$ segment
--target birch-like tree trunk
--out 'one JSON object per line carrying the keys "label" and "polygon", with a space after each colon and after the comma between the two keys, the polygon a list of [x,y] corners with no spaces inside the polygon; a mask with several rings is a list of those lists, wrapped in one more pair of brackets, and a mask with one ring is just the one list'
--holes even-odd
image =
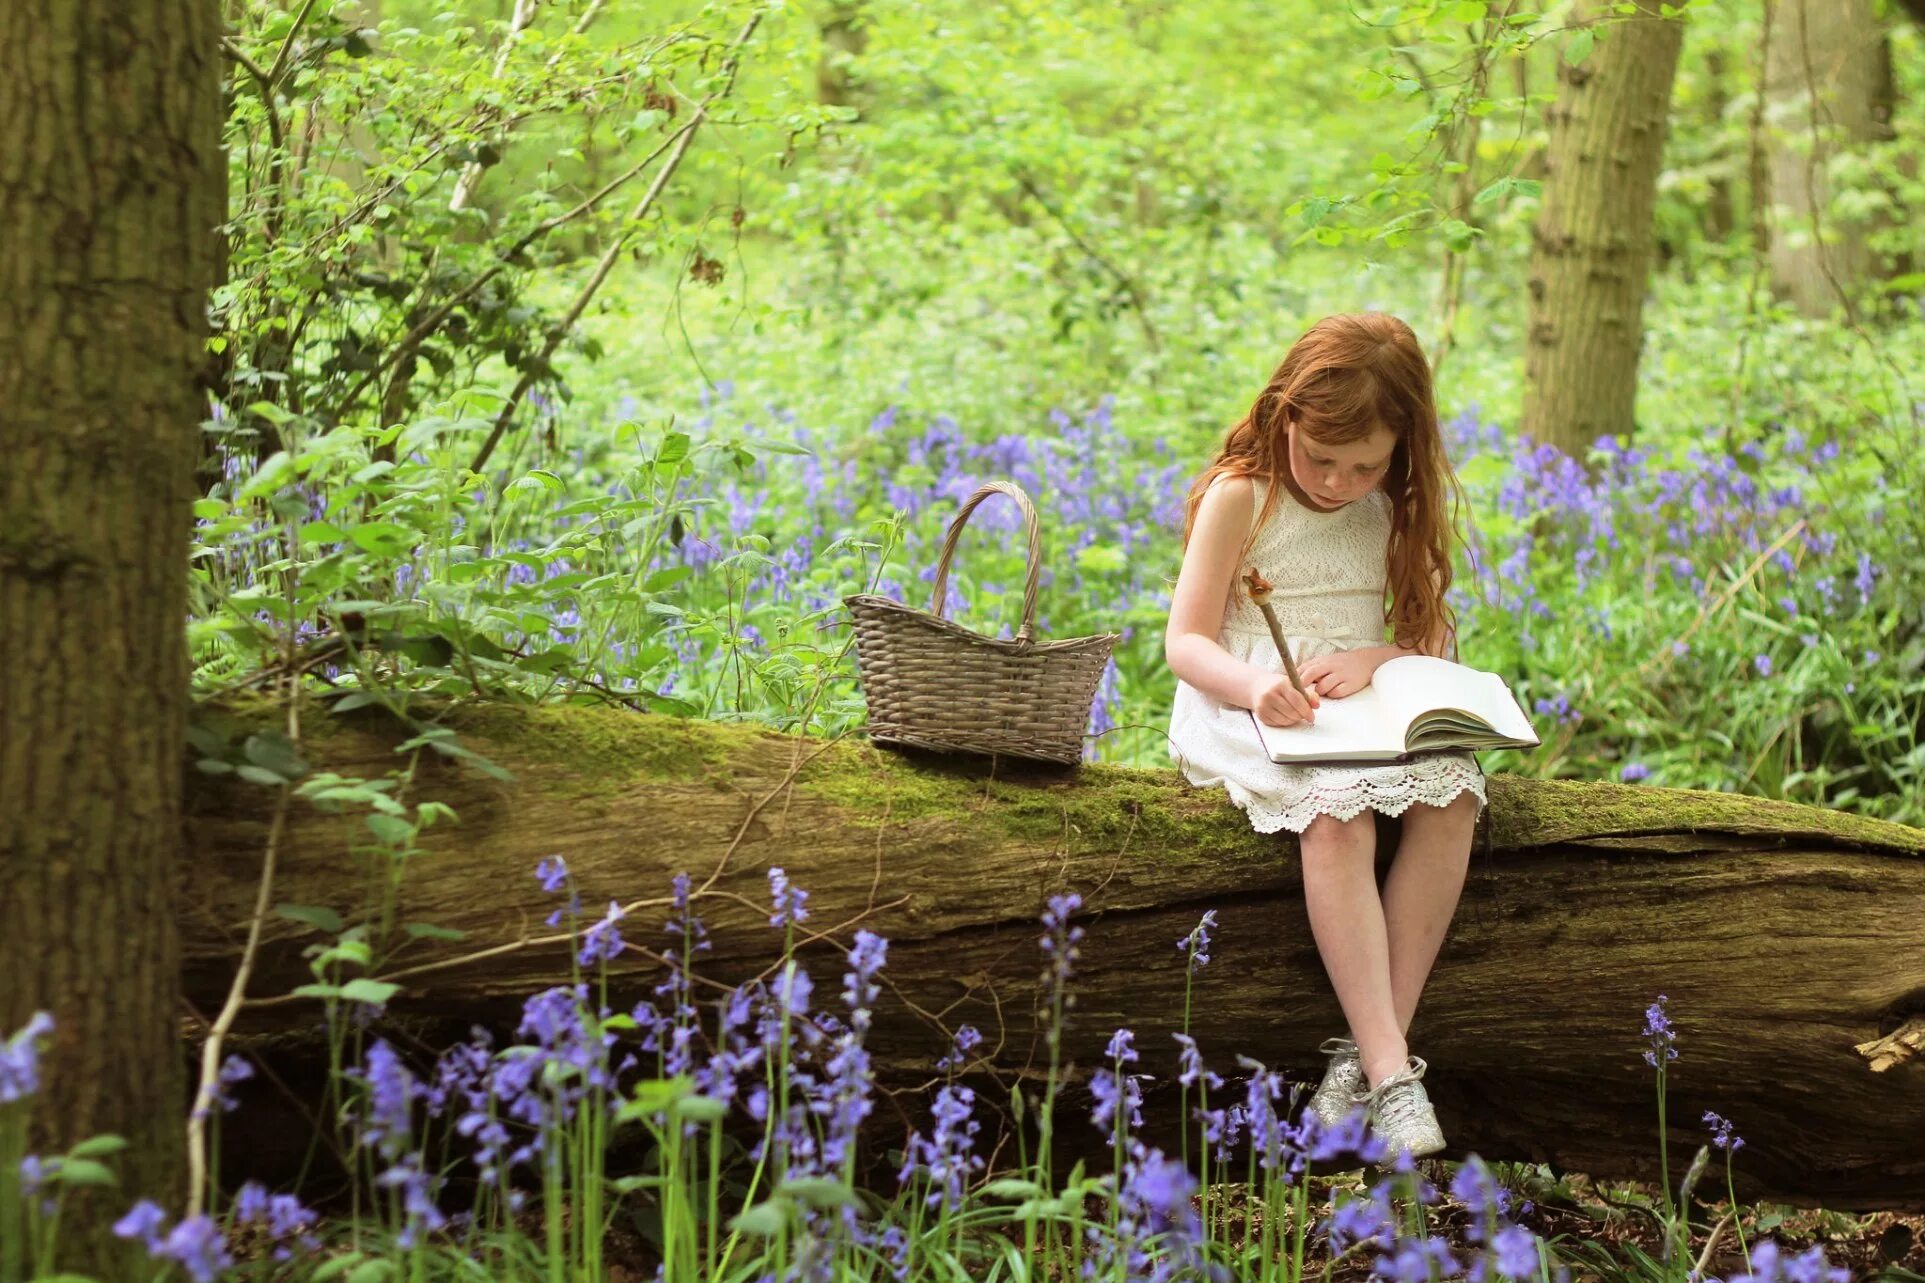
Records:
{"label": "birch-like tree trunk", "polygon": [[1525,434],[1579,456],[1598,438],[1612,433],[1627,441],[1632,436],[1638,363],[1643,335],[1641,315],[1654,243],[1653,212],[1671,94],[1683,33],[1682,20],[1659,17],[1660,0],[1639,0],[1640,14],[1622,21],[1601,21],[1612,5],[1590,4],[1580,15],[1598,21],[1596,46],[1584,60],[1560,62],[1558,99],[1551,112],[1542,205],[1533,236],[1528,282],[1529,306],[1522,427]]}
{"label": "birch-like tree trunk", "polygon": [[185,686],[186,564],[194,467],[202,422],[207,300],[220,260],[216,229],[224,214],[219,6],[215,0],[9,0],[0,6],[0,975],[0,1030],[14,1029],[41,1008],[58,1022],[35,1114],[33,1144],[45,1153],[97,1133],[120,1133],[133,1144],[118,1160],[122,1188],[69,1206],[63,1267],[117,1275],[122,1249],[105,1227],[137,1194],[173,1202],[182,1138],[175,877]]}

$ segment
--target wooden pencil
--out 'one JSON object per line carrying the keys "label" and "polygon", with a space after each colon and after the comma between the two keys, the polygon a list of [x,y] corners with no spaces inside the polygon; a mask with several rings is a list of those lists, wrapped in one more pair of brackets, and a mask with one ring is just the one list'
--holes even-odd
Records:
{"label": "wooden pencil", "polygon": [[1283,663],[1285,671],[1294,688],[1306,698],[1310,697],[1298,673],[1288,645],[1273,608],[1269,603],[1272,586],[1253,566],[1245,572],[1244,581],[1252,601],[1262,613]]}

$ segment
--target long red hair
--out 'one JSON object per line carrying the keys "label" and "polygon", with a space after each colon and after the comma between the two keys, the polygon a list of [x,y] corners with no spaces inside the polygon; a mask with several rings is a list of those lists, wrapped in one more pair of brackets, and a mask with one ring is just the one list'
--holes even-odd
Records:
{"label": "long red hair", "polygon": [[1250,409],[1233,427],[1188,494],[1183,539],[1186,548],[1203,494],[1219,475],[1258,477],[1267,482],[1261,510],[1239,558],[1279,502],[1293,502],[1282,490],[1290,469],[1285,424],[1290,419],[1311,441],[1338,446],[1364,439],[1380,424],[1398,438],[1382,484],[1391,502],[1392,528],[1387,552],[1385,621],[1399,645],[1418,646],[1442,626],[1446,653],[1454,653],[1456,621],[1445,595],[1452,581],[1452,538],[1462,542],[1463,492],[1444,452],[1428,362],[1413,332],[1402,320],[1382,312],[1331,315],[1315,323],[1293,344]]}

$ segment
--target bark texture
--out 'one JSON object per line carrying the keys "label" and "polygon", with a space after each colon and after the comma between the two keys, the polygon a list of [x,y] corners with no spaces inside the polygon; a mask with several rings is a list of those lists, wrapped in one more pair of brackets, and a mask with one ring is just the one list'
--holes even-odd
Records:
{"label": "bark texture", "polygon": [[[0,7],[0,399],[0,793],[0,1029],[10,1030],[44,1007],[58,1022],[37,1116],[36,1144],[57,1147],[98,1132],[122,1133],[134,1146],[119,1161],[123,1190],[172,1201],[182,1117],[175,1024],[178,952],[173,897],[185,689],[184,628],[190,482],[205,407],[198,386],[225,198],[216,0],[11,0]],[[85,1268],[90,1244],[120,1247],[96,1220],[68,1224],[68,1269]]]}
{"label": "bark texture", "polygon": [[[1653,212],[1671,92],[1683,34],[1682,20],[1658,18],[1659,0],[1639,0],[1639,15],[1599,25],[1598,43],[1587,59],[1559,64],[1559,94],[1550,116],[1542,206],[1533,234],[1528,283],[1529,305],[1522,426],[1524,433],[1580,457],[1603,434],[1632,437],[1638,360],[1643,336],[1641,316],[1654,240]],[[1595,21],[1613,6],[1590,4],[1579,15]]]}
{"label": "bark texture", "polygon": [[1769,258],[1774,292],[1809,316],[1827,316],[1875,274],[1875,256],[1866,238],[1890,221],[1834,205],[1841,188],[1832,172],[1837,163],[1873,144],[1891,140],[1895,90],[1890,48],[1873,0],[1772,0],[1774,33],[1767,66],[1770,198],[1774,211]]}
{"label": "bark texture", "polygon": [[[925,1083],[955,1028],[970,1022],[986,1033],[984,1072],[1042,1074],[1036,915],[1048,894],[1074,889],[1089,905],[1065,1055],[1089,1069],[1118,1025],[1134,1028],[1146,1071],[1172,1083],[1185,971],[1176,943],[1208,908],[1220,914],[1212,960],[1198,977],[1191,1028],[1219,1072],[1234,1073],[1234,1053],[1318,1074],[1317,1042],[1343,1028],[1306,923],[1293,841],[1256,835],[1219,790],[1196,790],[1171,772],[1089,766],[1073,773],[1016,774],[710,724],[587,709],[480,707],[454,719],[463,742],[514,772],[508,784],[439,762],[416,775],[413,796],[450,802],[460,823],[430,829],[401,886],[393,920],[460,929],[462,942],[410,941],[377,971],[405,984],[395,1016],[498,1021],[527,994],[568,977],[565,945],[522,946],[554,905],[531,874],[540,857],[565,854],[589,912],[643,898],[624,934],[659,948],[671,875],[715,880],[696,906],[716,934],[703,973],[731,983],[770,966],[781,945],[767,921],[767,869],[778,864],[810,894],[811,926],[846,944],[858,921],[892,940],[871,1048],[886,1082]],[[1697,1119],[1709,1107],[1736,1119],[1749,1142],[1737,1167],[1749,1192],[1855,1208],[1925,1202],[1925,1064],[1886,1038],[1884,1071],[1859,1050],[1925,1013],[1925,832],[1791,804],[1688,791],[1494,777],[1462,907],[1411,1034],[1455,1151],[1548,1161],[1602,1175],[1655,1174],[1653,1079],[1640,1058],[1643,1008],[1668,993],[1683,1056],[1673,1067],[1674,1173],[1701,1140]],[[188,992],[205,1005],[223,989],[246,918],[268,809],[262,789],[202,776],[190,790],[184,929]],[[308,811],[290,824],[277,900],[334,907],[352,922],[386,860],[356,855],[362,821]],[[317,768],[367,777],[393,770],[402,730],[314,716],[307,753]],[[254,996],[269,999],[310,978],[300,950],[315,934],[291,920],[272,923]],[[243,1017],[262,1036],[313,1025],[313,1004],[267,1002]],[[610,998],[619,1007],[646,995],[656,973],[631,954]],[[844,967],[820,944],[806,953],[825,997]],[[1077,1117],[1058,1128],[1075,1145],[1098,1139]],[[1176,1111],[1152,1092],[1151,1120]]]}

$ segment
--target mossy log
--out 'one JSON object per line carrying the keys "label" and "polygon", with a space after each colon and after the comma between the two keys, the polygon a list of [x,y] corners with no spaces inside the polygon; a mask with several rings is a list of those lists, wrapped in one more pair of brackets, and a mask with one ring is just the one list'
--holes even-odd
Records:
{"label": "mossy log", "polygon": [[[1048,894],[1073,889],[1088,905],[1064,1057],[1088,1069],[1119,1025],[1135,1030],[1145,1072],[1171,1083],[1186,971],[1176,943],[1208,908],[1218,912],[1215,949],[1194,990],[1190,1028],[1219,1072],[1233,1071],[1235,1053],[1316,1074],[1318,1041],[1343,1027],[1307,927],[1293,840],[1256,835],[1219,790],[1193,788],[1171,771],[1092,766],[1062,773],[898,755],[856,740],[804,740],[741,727],[581,708],[480,706],[449,719],[465,745],[513,773],[505,782],[431,753],[422,758],[410,796],[449,803],[460,821],[427,829],[401,883],[394,921],[459,929],[463,940],[412,939],[382,971],[405,986],[391,1010],[424,1018],[497,1019],[528,993],[567,978],[565,946],[531,943],[554,904],[532,875],[542,856],[564,854],[587,906],[649,900],[625,926],[630,941],[656,945],[674,872],[709,885],[697,908],[715,935],[704,973],[731,982],[769,966],[781,944],[767,924],[767,869],[778,864],[809,894],[810,926],[844,943],[858,922],[890,938],[886,992],[870,1041],[879,1074],[890,1083],[926,1082],[959,1025],[981,1028],[984,1074],[1039,1076],[1048,1060],[1038,1022],[1038,912]],[[1664,992],[1680,1036],[1670,1076],[1674,1174],[1698,1146],[1706,1108],[1732,1117],[1748,1141],[1737,1166],[1744,1192],[1848,1209],[1925,1204],[1925,1062],[1890,1037],[1925,1011],[1925,831],[1817,809],[1726,794],[1494,776],[1463,902],[1411,1034],[1453,1148],[1612,1176],[1655,1175],[1654,1077],[1641,1058],[1643,1008]],[[184,942],[188,999],[208,1011],[224,991],[251,909],[270,811],[263,788],[190,774]],[[296,807],[281,846],[275,901],[330,906],[352,920],[371,881],[362,818]],[[313,1006],[274,1000],[309,978],[301,952],[315,933],[279,918],[270,923],[243,1027],[263,1031],[314,1018]],[[396,768],[400,732],[359,715],[310,718],[305,751],[316,768],[376,778]],[[615,997],[634,1001],[658,977],[646,956],[619,959]],[[842,969],[820,939],[806,952],[826,995]],[[1145,1115],[1176,1113],[1153,1088]],[[1387,861],[1395,824],[1380,827],[1380,861]]]}

